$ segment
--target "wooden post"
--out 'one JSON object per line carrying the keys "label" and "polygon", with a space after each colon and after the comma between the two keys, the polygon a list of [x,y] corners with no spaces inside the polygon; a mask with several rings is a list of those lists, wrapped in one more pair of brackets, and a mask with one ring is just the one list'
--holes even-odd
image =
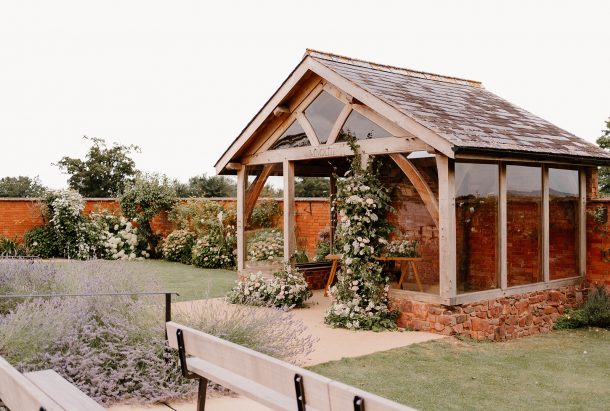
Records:
{"label": "wooden post", "polygon": [[[542,167],[542,189],[543,191],[542,206],[542,261],[543,281],[547,283],[550,279],[550,261],[549,257],[550,241],[550,202],[549,179],[549,170],[548,166],[544,165]],[[539,278],[534,281],[539,282]]]}
{"label": "wooden post", "polygon": [[500,164],[499,167],[500,174],[499,175],[499,220],[498,224],[499,234],[499,253],[498,260],[500,276],[500,288],[504,290],[508,287],[507,278],[507,195],[506,172],[506,164]]}
{"label": "wooden post", "polygon": [[294,190],[294,162],[285,160],[283,162],[283,179],[284,185],[283,189],[284,227],[284,259],[287,261],[291,261],[295,251],[296,238],[295,229]]}
{"label": "wooden post", "polygon": [[242,273],[245,269],[246,253],[245,228],[246,221],[245,220],[245,198],[247,178],[246,166],[242,166],[237,172],[237,223],[236,227],[237,245],[237,263],[238,273]]}
{"label": "wooden post", "polygon": [[586,257],[587,247],[587,230],[586,226],[587,216],[587,192],[586,173],[584,169],[579,169],[579,224],[578,222],[579,235],[578,243],[579,247],[579,275],[584,277],[586,275],[587,267]]}
{"label": "wooden post", "polygon": [[330,178],[330,246],[331,254],[335,254],[335,238],[337,219],[337,213],[335,208],[334,210],[334,202],[336,198],[337,191],[336,180],[335,175],[331,173]]}
{"label": "wooden post", "polygon": [[245,201],[245,211],[244,222],[245,226],[249,226],[251,217],[253,211],[260,194],[264,187],[268,178],[273,170],[275,164],[266,164],[261,171],[256,177],[250,187],[246,190]]}
{"label": "wooden post", "polygon": [[455,205],[455,189],[454,166],[453,161],[443,154],[436,154],[436,161],[438,173],[439,184],[439,277],[440,297],[450,305],[455,298],[457,293],[456,284],[456,228]]}

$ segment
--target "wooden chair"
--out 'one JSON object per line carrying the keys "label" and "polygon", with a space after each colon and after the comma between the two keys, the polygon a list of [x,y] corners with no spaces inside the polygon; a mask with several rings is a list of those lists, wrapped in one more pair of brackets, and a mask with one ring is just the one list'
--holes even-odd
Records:
{"label": "wooden chair", "polygon": [[84,411],[100,411],[105,409],[98,404],[73,385],[52,370],[39,371],[22,374],[0,356],[0,400],[12,411],[71,411],[75,410]]}
{"label": "wooden chair", "polygon": [[168,322],[166,326],[170,346],[179,350],[182,372],[185,377],[199,379],[199,388],[197,410],[204,411],[208,379],[275,410],[290,411],[324,411],[341,410],[372,411],[406,411],[412,409],[355,388],[333,381],[328,378],[241,346],[173,322]]}

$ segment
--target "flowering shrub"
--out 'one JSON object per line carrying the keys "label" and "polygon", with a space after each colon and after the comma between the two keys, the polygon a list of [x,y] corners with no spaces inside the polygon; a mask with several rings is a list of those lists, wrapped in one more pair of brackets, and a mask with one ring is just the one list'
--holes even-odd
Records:
{"label": "flowering shrub", "polygon": [[198,239],[192,249],[192,263],[198,267],[207,268],[233,268],[236,264],[236,236],[235,227],[232,226],[228,227],[218,227],[206,235]]}
{"label": "flowering shrub", "polygon": [[97,257],[114,260],[132,260],[148,258],[150,255],[146,249],[147,245],[145,240],[139,236],[136,227],[124,217],[104,211],[100,213],[92,213],[89,217],[90,224],[96,227],[100,234],[101,241],[101,246],[97,253]]}
{"label": "flowering shrub", "polygon": [[[7,310],[0,309],[0,355],[23,372],[51,368],[98,402],[108,405],[119,402],[148,403],[191,398],[196,391],[196,383],[182,378],[175,351],[167,349],[164,337],[164,311],[160,296],[114,296],[110,297],[69,298],[42,300],[11,300],[12,304]],[[176,321],[219,337],[287,361],[296,362],[312,351],[313,340],[308,334],[304,325],[287,313],[226,305],[216,299],[204,304],[194,304],[187,309],[175,312]],[[0,292],[5,293],[49,293],[134,292],[159,290],[159,286],[140,273],[127,271],[128,265],[122,262],[102,263],[97,261],[58,263],[42,261],[11,261],[2,261],[0,273]]]}
{"label": "flowering shrub", "polygon": [[195,240],[195,235],[187,230],[175,230],[164,240],[162,250],[163,258],[169,261],[181,262],[186,264],[190,264],[192,259],[192,250]]}
{"label": "flowering shrub", "polygon": [[225,226],[236,226],[236,211],[234,206],[224,206],[218,202],[205,199],[190,199],[185,202],[177,204],[169,213],[169,219],[180,229],[188,230],[195,233],[199,237],[207,235],[211,228],[215,227],[219,224],[218,215],[222,212],[222,220],[221,224]]}
{"label": "flowering shrub", "polygon": [[275,283],[276,291],[271,302],[273,306],[281,308],[285,310],[302,306],[305,301],[312,296],[312,292],[310,291],[303,275],[295,268],[288,264],[285,264],[283,271],[274,273],[274,277],[272,281]]}
{"label": "flowering shrub", "polygon": [[24,237],[27,250],[29,255],[37,256],[43,258],[48,258],[59,255],[59,250],[55,233],[52,227],[48,225],[43,226],[37,226],[27,231]]}
{"label": "flowering shrub", "polygon": [[377,177],[378,173],[371,162],[363,168],[358,146],[352,136],[348,136],[348,141],[354,153],[350,170],[346,173],[345,178],[337,180],[337,195],[334,206],[337,210],[339,221],[337,227],[336,239],[338,248],[342,253],[341,268],[337,275],[337,284],[331,288],[333,303],[325,315],[325,322],[329,325],[354,329],[367,329],[371,330],[392,329],[396,327],[395,320],[399,313],[389,310],[388,305],[389,278],[382,273],[382,265],[373,258],[380,255],[387,243],[386,239],[391,229],[385,218],[385,214],[391,210],[389,195]]}
{"label": "flowering shrub", "polygon": [[412,240],[403,239],[401,240],[394,240],[388,243],[386,247],[385,251],[388,256],[401,257],[408,257],[412,258],[414,257],[418,257],[417,248],[417,240]]}
{"label": "flowering shrub", "polygon": [[248,242],[248,256],[250,260],[255,261],[271,260],[277,257],[283,257],[283,234],[279,230],[273,229],[271,230],[259,230]]}
{"label": "flowering shrub", "polygon": [[138,234],[147,241],[149,253],[155,257],[158,255],[158,244],[160,240],[160,235],[152,231],[151,220],[162,211],[169,211],[173,208],[177,201],[175,190],[165,176],[153,175],[147,175],[137,178],[133,183],[129,184],[120,200],[121,207],[126,217],[138,223]]}
{"label": "flowering shrub", "polygon": [[43,256],[49,251],[54,251],[59,256],[68,258],[85,259],[97,256],[103,248],[103,237],[99,226],[90,222],[82,213],[84,206],[84,200],[80,194],[72,190],[58,190],[49,192],[43,200],[43,212],[47,223],[48,230],[39,230],[30,236],[38,236],[39,241],[45,243],[55,243],[54,250],[50,247],[38,247],[38,240],[31,240],[30,244],[36,254]]}
{"label": "flowering shrub", "polygon": [[230,303],[259,306],[271,306],[288,310],[295,307],[300,307],[312,295],[302,274],[296,269],[287,264],[282,271],[273,274],[273,278],[265,278],[261,273],[255,274],[251,274],[246,279],[238,281],[236,285],[227,295],[227,299]]}

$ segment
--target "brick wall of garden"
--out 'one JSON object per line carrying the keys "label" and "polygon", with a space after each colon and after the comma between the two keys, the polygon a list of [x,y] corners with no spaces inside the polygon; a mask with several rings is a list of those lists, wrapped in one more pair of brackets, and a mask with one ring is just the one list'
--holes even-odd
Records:
{"label": "brick wall of garden", "polygon": [[[315,253],[318,235],[323,229],[328,229],[330,222],[330,208],[329,201],[325,199],[308,199],[304,198],[295,200],[296,220],[296,235],[298,248],[306,251],[311,258]],[[0,236],[21,241],[26,232],[36,226],[44,225],[44,221],[41,213],[39,204],[36,199],[0,199]],[[116,199],[86,199],[85,213],[90,213],[96,211],[118,211],[120,206]],[[174,229],[165,212],[153,218],[152,225],[154,231],[165,236]],[[237,200],[229,198],[211,199],[220,202],[224,205],[234,207]],[[281,227],[281,218],[277,219],[278,227]],[[280,209],[283,205],[283,201],[279,200]]]}

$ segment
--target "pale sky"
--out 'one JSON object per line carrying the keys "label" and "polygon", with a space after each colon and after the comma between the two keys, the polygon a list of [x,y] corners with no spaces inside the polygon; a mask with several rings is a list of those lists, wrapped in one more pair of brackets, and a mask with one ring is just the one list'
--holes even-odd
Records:
{"label": "pale sky", "polygon": [[583,138],[594,142],[610,113],[610,2],[606,1],[313,1],[154,1],[150,0],[52,1],[2,0],[0,7],[0,176],[39,175],[44,184],[54,187],[66,186],[66,177],[50,164],[65,155],[83,157],[88,146],[82,135],[142,146],[142,153],[134,156],[139,169],[163,173],[182,180],[204,172],[212,174],[217,159],[301,59],[306,47],[392,65],[482,81],[485,88]]}

